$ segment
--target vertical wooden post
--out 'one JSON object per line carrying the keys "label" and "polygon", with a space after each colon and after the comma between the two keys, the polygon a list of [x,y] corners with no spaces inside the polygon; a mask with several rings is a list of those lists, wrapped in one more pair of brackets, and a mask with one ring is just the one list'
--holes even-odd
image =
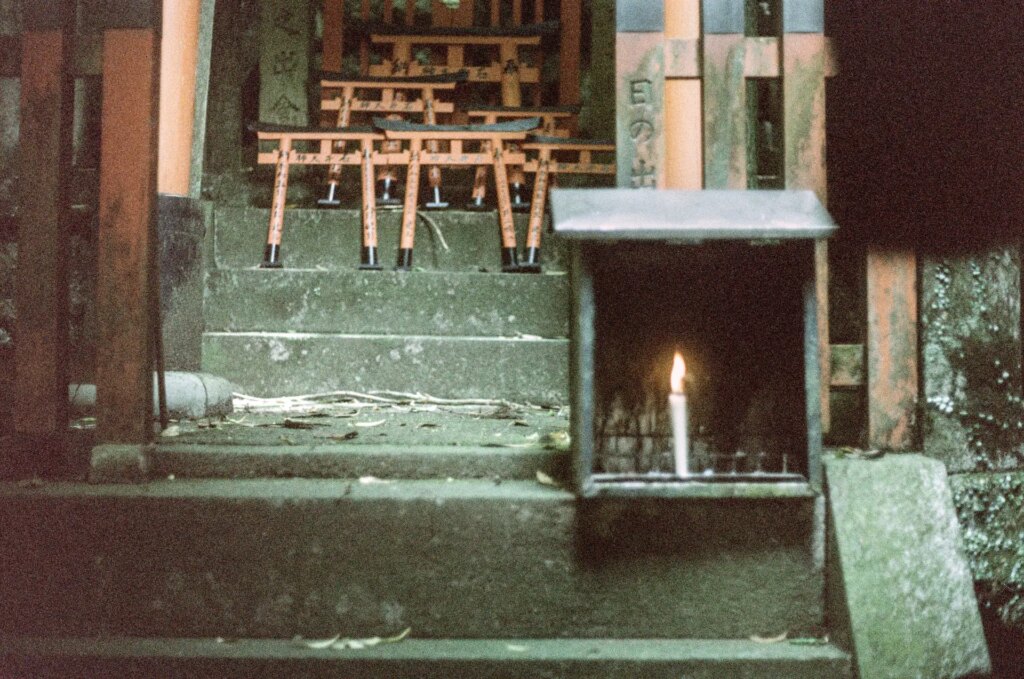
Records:
{"label": "vertical wooden post", "polygon": [[582,19],[581,0],[561,0],[560,10],[559,105],[576,105],[580,103],[580,54]]}
{"label": "vertical wooden post", "polygon": [[153,400],[152,378],[155,336],[153,305],[157,304],[156,215],[160,38],[160,0],[120,0],[104,6],[102,135],[99,208],[97,307],[99,330],[96,364],[98,440],[102,443],[93,450],[92,473],[96,480],[124,479],[145,472],[144,444],[152,440]]}
{"label": "vertical wooden post", "polygon": [[[693,77],[679,78],[665,78],[665,145],[666,187],[680,189],[699,189],[703,187],[702,116],[702,88],[700,79],[695,71]],[[667,40],[691,41],[695,45],[700,37],[700,0],[678,0],[665,5],[665,34]]]}
{"label": "vertical wooden post", "polygon": [[160,112],[158,178],[158,192],[180,195],[189,195],[193,130],[195,108],[200,6],[200,0],[176,0],[166,4],[162,25],[160,85],[163,95],[160,100]]}
{"label": "vertical wooden post", "polygon": [[64,2],[40,8],[43,3],[26,3],[25,30],[22,37],[20,111],[21,186],[16,293],[16,335],[14,428],[23,445],[21,462],[34,472],[54,471],[63,460],[68,421],[67,358],[69,351],[67,329],[67,269],[65,216],[68,181],[70,177],[73,85],[70,75],[73,3]]}
{"label": "vertical wooden post", "polygon": [[918,390],[917,319],[917,267],[914,252],[873,249],[867,253],[867,290],[868,334],[867,338],[868,446],[894,450],[911,449],[916,442],[914,425]]}
{"label": "vertical wooden post", "polygon": [[323,48],[322,67],[324,71],[338,72],[342,70],[344,20],[345,4],[344,0],[323,0],[323,29],[322,42]]}
{"label": "vertical wooden post", "polygon": [[[748,185],[747,159],[748,155],[746,84],[744,69],[744,37],[741,31],[725,33],[705,33],[703,40],[703,108],[705,128],[704,143],[704,167],[705,187],[711,189],[747,189]],[[723,30],[742,30],[742,26],[727,26]]]}
{"label": "vertical wooden post", "polygon": [[[823,28],[823,18],[810,11],[810,21],[801,24],[791,21],[785,25],[782,41],[783,105],[785,184],[786,188],[801,188],[814,190],[822,203],[827,205],[827,178],[825,162],[825,77],[827,72],[828,58]],[[828,308],[828,247],[826,241],[818,241],[815,248],[816,277],[815,281],[818,309],[821,418],[823,433],[830,430],[829,392],[831,365]],[[809,32],[787,32],[796,27]]]}
{"label": "vertical wooden post", "polygon": [[[369,36],[364,33],[360,45],[360,73],[364,74],[368,73],[370,60],[369,55]],[[361,21],[365,24],[369,22],[370,18],[370,0],[361,0],[360,7],[360,15]]]}

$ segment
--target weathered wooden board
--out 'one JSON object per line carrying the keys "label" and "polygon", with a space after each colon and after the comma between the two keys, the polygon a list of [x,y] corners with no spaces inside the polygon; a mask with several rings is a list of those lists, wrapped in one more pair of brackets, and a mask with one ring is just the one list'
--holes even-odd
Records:
{"label": "weathered wooden board", "polygon": [[[18,397],[14,402],[14,423],[17,434],[50,444],[37,450],[42,455],[61,456],[60,443],[68,428],[67,384],[68,337],[67,242],[64,226],[69,174],[63,169],[70,166],[73,101],[72,81],[65,72],[70,62],[70,37],[61,30],[29,30],[22,36],[20,122],[21,172],[19,184],[21,188],[16,291],[17,321],[16,325],[15,386]],[[33,461],[46,466],[46,460]]]}
{"label": "weathered wooden board", "polygon": [[703,58],[704,80],[704,175],[705,189],[747,189],[748,162],[747,106],[744,71],[745,63],[745,41],[742,34],[709,34],[704,36]]}
{"label": "weathered wooden board", "polygon": [[342,71],[343,40],[345,5],[345,0],[323,0],[323,26],[322,43],[323,47],[322,66],[324,71],[338,72]]}
{"label": "weathered wooden board", "polygon": [[[825,79],[828,62],[825,37],[819,33],[786,33],[782,39],[784,158],[785,184],[786,188],[801,188],[814,190],[823,204],[827,204],[827,179],[825,161]],[[816,288],[818,303],[820,361],[822,375],[827,377],[830,368],[828,318],[828,244],[821,240],[816,247]],[[823,431],[827,432],[830,424],[828,389],[828,378],[821,380],[821,400]]]}
{"label": "weathered wooden board", "polygon": [[865,367],[864,350],[864,344],[832,344],[831,349],[831,387],[862,387],[865,381],[864,371]]}
{"label": "weathered wooden board", "polygon": [[580,56],[582,21],[582,5],[581,0],[561,0],[560,4],[559,65],[559,105],[577,105],[580,101]]}
{"label": "weathered wooden board", "polygon": [[616,94],[617,185],[621,187],[650,188],[664,186],[665,171],[664,156],[664,50],[662,33],[619,33],[616,38]]}
{"label": "weathered wooden board", "polygon": [[104,443],[140,444],[152,439],[152,381],[154,337],[153,314],[158,279],[155,238],[159,49],[159,33],[151,29],[121,29],[105,31],[103,53],[103,102],[99,213],[97,303],[99,334],[96,365],[98,400],[97,420],[99,440]]}
{"label": "weathered wooden board", "polygon": [[912,252],[872,249],[867,254],[867,299],[868,321],[867,341],[868,417],[868,446],[902,451],[912,448],[916,442],[915,421],[918,387],[917,321],[918,317],[916,255]]}

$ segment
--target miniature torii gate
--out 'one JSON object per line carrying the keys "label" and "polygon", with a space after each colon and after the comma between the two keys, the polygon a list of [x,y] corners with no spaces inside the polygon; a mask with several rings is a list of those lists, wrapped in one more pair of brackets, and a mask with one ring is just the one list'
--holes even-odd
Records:
{"label": "miniature torii gate", "polygon": [[[580,103],[580,52],[582,0],[560,0],[558,20],[560,28],[559,53],[559,105],[573,105]],[[324,48],[323,69],[341,71],[343,48],[343,30],[345,22],[345,0],[323,0],[323,42]],[[464,28],[472,25],[476,0],[460,0],[456,3],[433,0],[431,7],[432,24],[436,27]],[[524,0],[512,0],[508,25],[521,26],[524,18]],[[499,27],[502,23],[501,0],[487,0],[490,27]],[[540,23],[544,14],[544,0],[532,0],[534,23]],[[359,20],[367,23],[370,19],[371,0],[361,0]],[[382,20],[386,24],[393,23],[394,6],[392,2],[384,2]],[[365,44],[361,49],[361,70],[365,73],[372,73]],[[407,28],[413,26],[414,12],[404,11],[404,23]],[[407,10],[416,0],[405,0]],[[453,47],[456,55],[461,47],[455,43]]]}
{"label": "miniature torii gate", "polygon": [[[339,74],[324,73],[321,82],[321,114],[336,112],[332,124],[338,128],[346,128],[350,126],[352,114],[382,115],[393,114],[403,115],[420,114],[426,124],[437,124],[437,113],[449,115],[454,112],[454,103],[436,100],[436,91],[441,90],[453,91],[457,84],[467,79],[465,70],[441,75],[422,77],[345,78]],[[335,206],[341,205],[337,193],[341,176],[341,164],[331,166],[328,176],[328,196],[318,202],[322,205]],[[440,170],[433,166],[430,171],[430,180],[435,193],[432,206],[447,207],[440,199]],[[334,150],[340,153],[344,152],[344,141],[338,141]],[[366,97],[367,92],[374,92],[378,98]],[[407,91],[419,98],[408,99]]]}

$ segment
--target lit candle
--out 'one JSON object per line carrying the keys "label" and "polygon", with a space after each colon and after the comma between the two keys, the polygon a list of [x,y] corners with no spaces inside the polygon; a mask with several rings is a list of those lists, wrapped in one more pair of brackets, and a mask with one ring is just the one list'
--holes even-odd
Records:
{"label": "lit candle", "polygon": [[688,428],[687,401],[684,389],[685,365],[681,355],[676,351],[674,358],[670,381],[671,391],[669,395],[669,403],[674,443],[674,456],[676,475],[681,476],[689,475],[688,464]]}

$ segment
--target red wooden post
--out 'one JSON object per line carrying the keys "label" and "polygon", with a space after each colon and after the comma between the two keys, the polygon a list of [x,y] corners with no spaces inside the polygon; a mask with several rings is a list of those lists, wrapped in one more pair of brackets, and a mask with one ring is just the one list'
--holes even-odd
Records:
{"label": "red wooden post", "polygon": [[[825,79],[829,73],[828,56],[825,37],[819,33],[786,33],[783,38],[782,51],[783,91],[786,188],[805,188],[814,190],[823,204],[827,204],[827,177],[825,159]],[[828,298],[828,241],[820,240],[815,245],[816,274],[815,281],[819,335],[820,402],[822,429],[826,434],[830,428],[829,378],[831,367]]]}
{"label": "red wooden post", "polygon": [[324,71],[340,72],[342,68],[344,15],[345,5],[344,0],[323,0],[323,33],[322,37],[323,51],[323,63],[322,67]]}
{"label": "red wooden post", "polygon": [[156,213],[160,32],[160,4],[158,0],[121,0],[104,5],[102,136],[99,209],[97,308],[99,335],[96,363],[98,440],[102,444],[93,450],[93,474],[97,479],[122,478],[144,472],[143,445],[152,440],[153,391],[152,378],[155,332],[152,305],[157,304]]}
{"label": "red wooden post", "polygon": [[559,75],[560,80],[559,95],[559,105],[575,105],[580,103],[580,52],[582,15],[581,14],[581,0],[561,0],[560,21],[560,32]]}
{"label": "red wooden post", "polygon": [[64,227],[67,189],[70,174],[73,97],[70,74],[73,4],[64,2],[42,8],[40,3],[25,3],[25,31],[22,37],[20,111],[21,187],[16,294],[17,315],[16,333],[14,425],[26,469],[38,472],[53,471],[62,462],[68,422],[67,359],[69,351],[67,328],[67,241]]}
{"label": "red wooden post", "polygon": [[914,415],[916,411],[918,388],[917,321],[917,275],[916,258],[913,252],[898,252],[890,250],[871,250],[867,257],[867,291],[868,329],[867,344],[868,446],[886,449],[905,450],[915,445]]}

